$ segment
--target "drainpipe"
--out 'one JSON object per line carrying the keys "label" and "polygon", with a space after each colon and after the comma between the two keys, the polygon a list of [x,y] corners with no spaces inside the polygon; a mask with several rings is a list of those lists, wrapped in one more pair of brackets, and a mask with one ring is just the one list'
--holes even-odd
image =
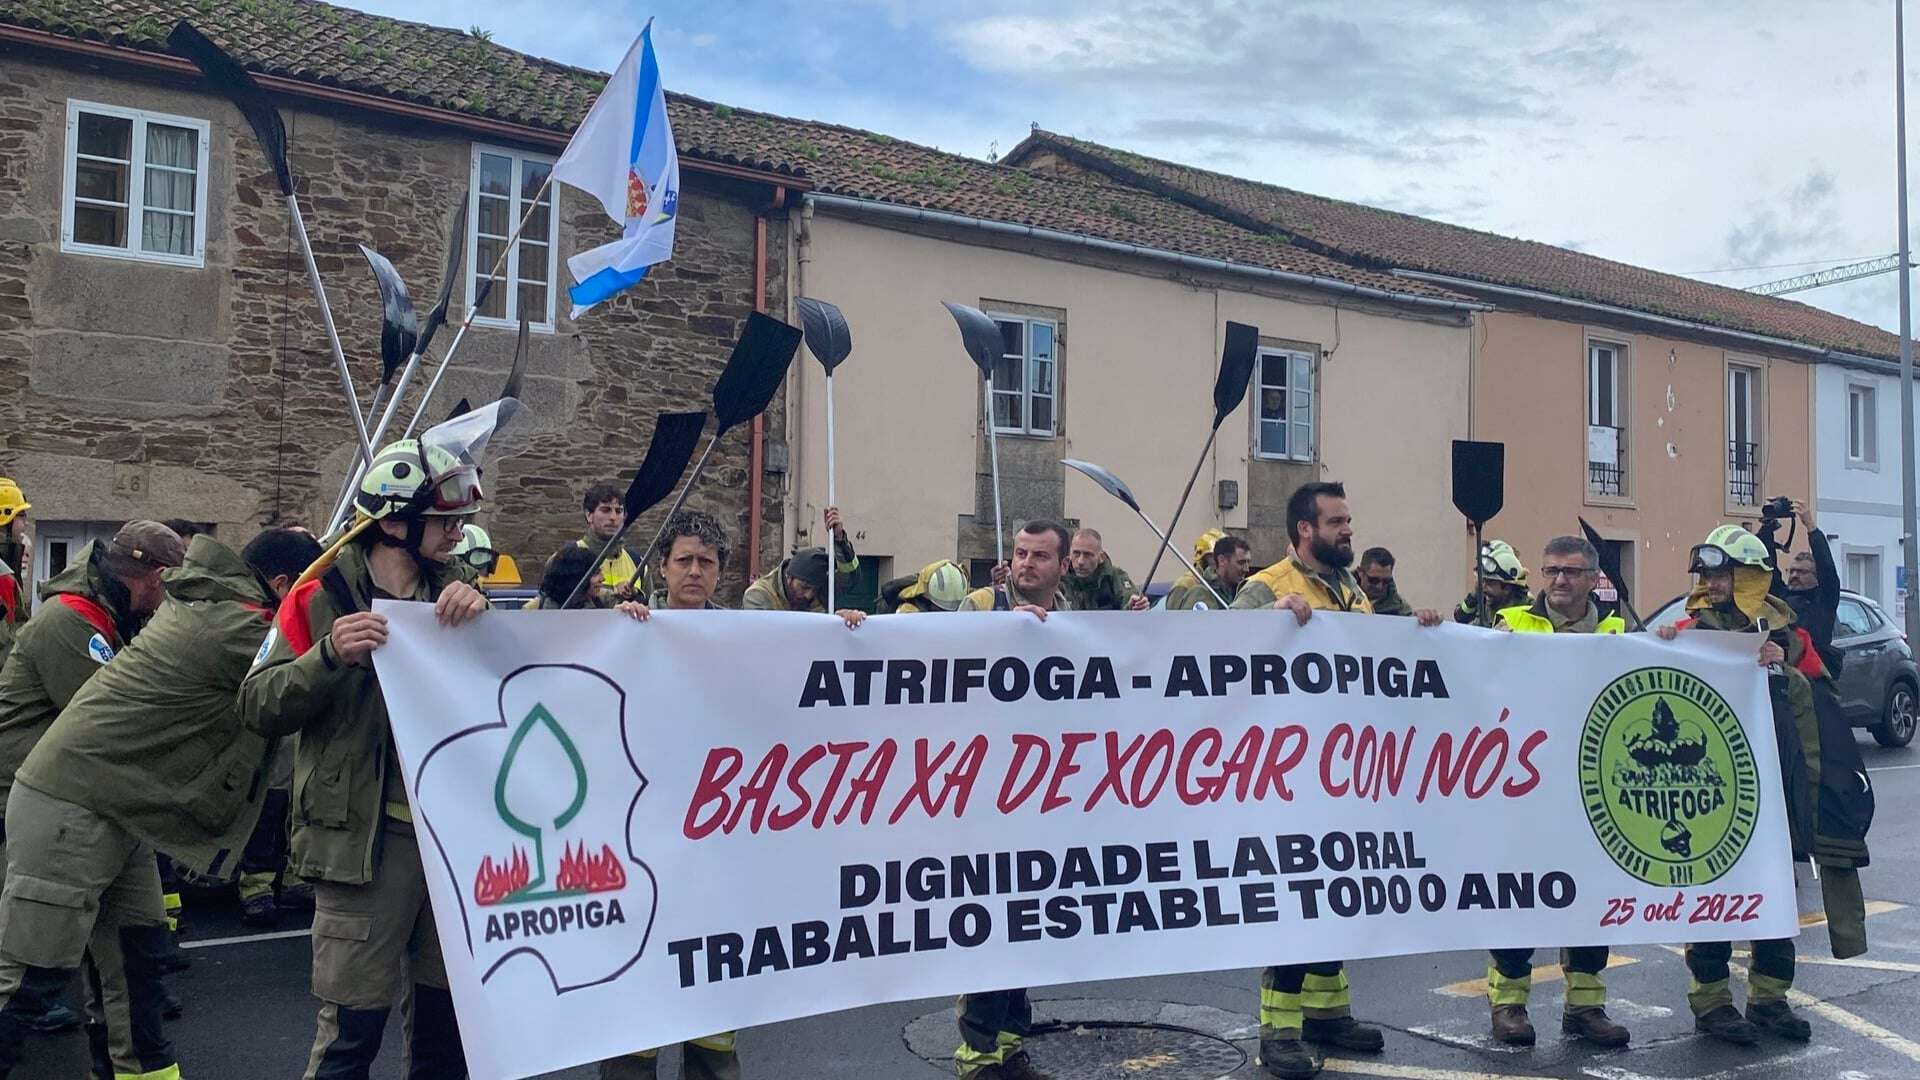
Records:
{"label": "drainpipe", "polygon": [[[763,518],[762,508],[765,434],[764,413],[754,415],[751,425],[749,492],[750,501],[748,555],[749,579],[757,578],[761,573],[761,538]],[[765,313],[767,237],[765,212],[756,212],[754,222],[754,307],[757,312]],[[781,210],[785,202],[785,186],[776,186],[769,211]]]}

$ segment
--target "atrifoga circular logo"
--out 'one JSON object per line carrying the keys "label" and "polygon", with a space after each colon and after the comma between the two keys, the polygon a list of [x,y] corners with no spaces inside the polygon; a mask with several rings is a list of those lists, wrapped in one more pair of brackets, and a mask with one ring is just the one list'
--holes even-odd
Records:
{"label": "atrifoga circular logo", "polygon": [[1643,668],[1623,675],[1604,688],[1589,711],[1581,737],[1579,760],[1581,798],[1595,835],[1617,865],[1636,878],[1657,886],[1689,886],[1715,881],[1737,862],[1752,834],[1759,807],[1758,773],[1752,750],[1738,717],[1716,690],[1692,674],[1669,668]]}

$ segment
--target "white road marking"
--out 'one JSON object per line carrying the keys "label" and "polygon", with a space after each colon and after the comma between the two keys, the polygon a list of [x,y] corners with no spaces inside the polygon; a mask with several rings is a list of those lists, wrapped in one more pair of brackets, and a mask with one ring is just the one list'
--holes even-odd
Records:
{"label": "white road marking", "polygon": [[304,937],[310,936],[311,930],[301,929],[194,941],[181,942],[180,947],[185,949],[208,948],[229,945]]}
{"label": "white road marking", "polygon": [[1609,996],[1606,1005],[1607,1010],[1618,1017],[1630,1019],[1663,1019],[1674,1015],[1674,1009],[1666,1006],[1642,1004],[1629,999],[1616,996]]}
{"label": "white road marking", "polygon": [[1462,1048],[1478,1051],[1514,1054],[1526,1052],[1527,1048],[1499,1043],[1485,1033],[1461,1034],[1431,1026],[1420,1026],[1407,1029],[1410,1033]]}
{"label": "white road marking", "polygon": [[1872,773],[1920,769],[1920,764],[1905,764],[1889,766],[1871,767],[1866,771]]}
{"label": "white road marking", "polygon": [[1391,1064],[1379,1062],[1330,1058],[1325,1060],[1322,1067],[1324,1072],[1383,1078],[1390,1080],[1553,1080],[1551,1078],[1530,1074],[1495,1073],[1473,1070],[1460,1070]]}
{"label": "white road marking", "polygon": [[1902,1055],[1916,1062],[1920,1062],[1920,1044],[1829,1002],[1823,1001],[1798,990],[1789,990],[1788,997],[1793,1004],[1832,1022],[1853,1033],[1866,1038],[1889,1050]]}
{"label": "white road marking", "polygon": [[[1693,1074],[1683,1080],[1731,1080],[1766,1070],[1776,1070],[1788,1065],[1831,1055],[1840,1052],[1838,1047],[1821,1045],[1808,1047],[1793,1053],[1746,1063],[1709,1074]],[[1670,1080],[1665,1077],[1642,1073],[1618,1066],[1588,1066],[1581,1069],[1584,1075],[1600,1080]]]}
{"label": "white road marking", "polygon": [[1858,958],[1840,959],[1824,956],[1811,956],[1801,955],[1796,958],[1798,964],[1888,971],[1904,973],[1920,973],[1920,964],[1902,962],[1874,960]]}

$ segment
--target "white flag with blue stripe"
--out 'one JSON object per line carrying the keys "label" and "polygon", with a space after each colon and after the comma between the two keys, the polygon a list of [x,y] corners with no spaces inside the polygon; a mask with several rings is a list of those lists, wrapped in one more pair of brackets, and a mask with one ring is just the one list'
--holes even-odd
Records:
{"label": "white flag with blue stripe", "polygon": [[671,258],[679,192],[679,165],[651,37],[651,19],[603,90],[554,168],[554,178],[595,195],[610,217],[624,226],[621,239],[568,258],[568,265],[576,284],[569,290],[573,317],[643,279],[649,266]]}

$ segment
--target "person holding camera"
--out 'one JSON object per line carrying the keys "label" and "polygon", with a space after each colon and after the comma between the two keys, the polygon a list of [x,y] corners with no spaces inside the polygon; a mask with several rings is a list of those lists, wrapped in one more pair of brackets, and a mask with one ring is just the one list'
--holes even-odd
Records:
{"label": "person holding camera", "polygon": [[1843,656],[1832,644],[1841,584],[1826,536],[1816,527],[1812,512],[1804,502],[1782,496],[1769,500],[1762,508],[1762,523],[1758,531],[1772,558],[1791,545],[1791,535],[1787,544],[1776,543],[1779,522],[1786,520],[1804,527],[1807,538],[1807,549],[1793,554],[1783,586],[1777,579],[1774,590],[1795,612],[1797,624],[1807,631],[1829,673],[1837,679]]}

